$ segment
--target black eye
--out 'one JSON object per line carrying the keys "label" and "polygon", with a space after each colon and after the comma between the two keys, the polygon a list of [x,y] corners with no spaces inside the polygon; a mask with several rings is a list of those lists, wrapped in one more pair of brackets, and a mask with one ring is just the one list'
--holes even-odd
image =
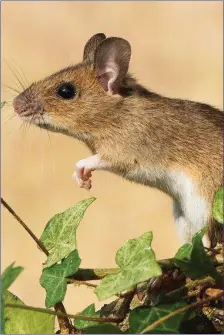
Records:
{"label": "black eye", "polygon": [[60,86],[59,87],[57,91],[57,94],[64,99],[70,99],[74,98],[75,94],[76,94],[76,90],[74,85],[70,83],[65,83]]}

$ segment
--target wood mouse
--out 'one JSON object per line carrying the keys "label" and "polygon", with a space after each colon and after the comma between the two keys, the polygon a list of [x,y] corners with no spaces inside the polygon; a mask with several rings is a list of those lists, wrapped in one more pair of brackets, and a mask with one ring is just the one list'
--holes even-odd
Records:
{"label": "wood mouse", "polygon": [[209,239],[203,241],[209,246],[210,241],[216,241],[221,238],[216,225],[211,218],[211,207],[215,191],[223,184],[223,142],[222,135],[224,122],[223,113],[219,110],[206,104],[185,100],[168,98],[148,90],[137,82],[128,72],[131,53],[131,47],[128,41],[122,38],[114,37],[107,38],[104,34],[100,33],[91,37],[85,45],[83,55],[83,61],[77,65],[68,67],[41,80],[32,84],[14,99],[14,109],[23,120],[55,132],[59,132],[76,138],[86,143],[92,153],[90,157],[80,160],[76,165],[74,177],[80,187],[90,189],[92,172],[97,169],[107,170],[117,174],[128,180],[161,190],[173,198],[173,214],[177,231],[182,242],[189,242],[193,235],[209,223],[208,235]]}

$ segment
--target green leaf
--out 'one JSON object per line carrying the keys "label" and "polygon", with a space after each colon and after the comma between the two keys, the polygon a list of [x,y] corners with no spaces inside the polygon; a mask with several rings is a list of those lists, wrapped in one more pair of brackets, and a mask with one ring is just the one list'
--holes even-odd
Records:
{"label": "green leaf", "polygon": [[[140,334],[143,330],[154,322],[165,316],[182,307],[187,304],[183,302],[178,302],[173,304],[163,304],[156,307],[140,307],[133,310],[130,314],[129,319],[129,323],[130,327],[129,332],[131,334]],[[181,313],[165,321],[154,328],[149,332],[146,331],[145,333],[163,333],[165,334],[170,333],[174,334],[179,332],[180,325],[186,312],[185,313]]]}
{"label": "green leaf", "polygon": [[83,333],[86,334],[120,334],[122,333],[120,329],[117,327],[111,324],[97,324],[99,325],[89,327],[84,329],[83,328]]}
{"label": "green leaf", "polygon": [[[1,276],[1,294],[2,292],[1,300],[1,304],[2,302],[2,297],[4,293],[10,286],[15,280],[23,270],[23,268],[19,266],[20,267],[14,267],[14,263],[13,263],[7,267],[4,271]],[[5,310],[3,304],[2,303],[1,319],[1,332],[4,333],[5,333],[5,318],[4,320]]]}
{"label": "green leaf", "polygon": [[194,311],[194,315],[190,310],[187,318],[182,322],[180,330],[180,334],[221,334],[214,327],[212,323],[206,316],[201,314],[197,315]]}
{"label": "green leaf", "polygon": [[130,240],[117,251],[116,258],[116,262],[120,268],[120,272],[118,274],[110,275],[106,276],[94,291],[100,300],[102,300],[110,297],[125,290],[129,289],[133,286],[142,281],[144,281],[150,278],[158,276],[161,274],[161,269],[157,262],[156,263],[155,254],[151,247],[152,237],[152,232],[147,232],[138,238]]}
{"label": "green leaf", "polygon": [[217,277],[217,273],[213,263],[211,259],[207,255],[204,248],[202,241],[202,234],[196,234],[192,240],[192,243],[188,243],[182,246],[178,251],[175,256],[173,260],[174,264],[178,267],[184,272],[186,276],[192,279],[198,279],[205,276],[210,275],[215,278]]}
{"label": "green leaf", "polygon": [[[54,329],[55,317],[56,316],[40,312],[24,310],[25,309],[17,309],[10,307],[6,307],[4,316],[5,320],[5,333],[8,334],[54,334]],[[6,290],[3,297],[4,303],[8,304],[23,305],[25,304],[17,297],[10,292]]]}
{"label": "green leaf", "polygon": [[95,199],[96,198],[92,197],[81,201],[75,205],[63,212],[64,213],[57,214],[48,222],[43,233],[42,234],[40,239],[45,246],[49,252],[49,255],[46,264],[47,268],[55,264],[66,257],[77,248],[76,239],[76,230],[79,224],[83,217],[86,210]]}
{"label": "green leaf", "polygon": [[1,102],[1,110],[3,107],[6,103],[6,101],[2,101],[4,102]]}
{"label": "green leaf", "polygon": [[[92,304],[90,305],[80,313],[76,315],[79,315],[91,317],[98,317],[100,316],[100,312],[98,311],[97,313],[95,310],[95,306],[96,305]],[[78,320],[74,320],[74,325],[77,329],[81,329],[92,326],[98,324],[98,323],[94,321]]]}
{"label": "green leaf", "polygon": [[[46,333],[51,333],[54,329],[54,316],[48,314],[21,309],[10,307],[5,307],[5,330],[6,334],[13,334],[17,333],[28,334],[32,333],[36,334],[43,329],[44,332],[46,329]],[[5,291],[3,298],[4,303],[8,304],[19,305],[25,305],[19,298],[8,291]],[[41,326],[37,324],[42,321],[44,327],[38,327]],[[51,325],[50,329],[45,327],[49,325],[49,320]]]}
{"label": "green leaf", "polygon": [[217,221],[222,224],[224,223],[224,209],[223,211],[224,204],[224,188],[221,188],[216,192],[213,203],[212,214],[216,221]]}
{"label": "green leaf", "polygon": [[7,267],[4,271],[1,276],[1,285],[2,293],[7,289],[10,287],[10,286],[15,280],[23,270],[23,267],[17,266],[19,267],[14,267],[14,263],[13,263]]}
{"label": "green leaf", "polygon": [[45,288],[47,294],[46,297],[45,304],[47,308],[54,306],[57,303],[63,300],[65,296],[67,288],[67,282],[66,277],[70,276],[76,273],[78,269],[81,262],[77,250],[74,250],[68,257],[61,262],[61,264],[56,264],[48,268],[44,268],[41,276],[40,281],[41,286]]}

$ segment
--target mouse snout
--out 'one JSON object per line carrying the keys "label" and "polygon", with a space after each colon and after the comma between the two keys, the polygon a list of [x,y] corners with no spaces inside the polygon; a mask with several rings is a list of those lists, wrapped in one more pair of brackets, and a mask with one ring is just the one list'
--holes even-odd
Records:
{"label": "mouse snout", "polygon": [[13,106],[15,111],[18,115],[24,119],[25,118],[29,118],[35,115],[42,115],[43,113],[43,108],[38,99],[35,99],[31,98],[25,91],[13,99]]}
{"label": "mouse snout", "polygon": [[21,96],[18,96],[14,98],[13,101],[13,105],[14,109],[17,114],[21,114],[24,109],[24,107],[23,109],[24,103],[20,97]]}

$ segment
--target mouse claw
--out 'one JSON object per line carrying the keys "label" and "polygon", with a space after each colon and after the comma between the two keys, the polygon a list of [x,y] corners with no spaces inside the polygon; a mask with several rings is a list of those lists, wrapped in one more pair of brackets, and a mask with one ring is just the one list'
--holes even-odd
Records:
{"label": "mouse claw", "polygon": [[74,172],[73,176],[72,177],[76,182],[80,188],[83,188],[87,190],[90,190],[92,186],[91,184],[92,182],[89,178],[85,177],[84,178],[82,177],[80,178],[78,174],[76,173],[78,172]]}
{"label": "mouse claw", "polygon": [[88,180],[88,184],[86,184],[82,187],[84,188],[88,191],[92,188],[91,181],[92,180]]}

